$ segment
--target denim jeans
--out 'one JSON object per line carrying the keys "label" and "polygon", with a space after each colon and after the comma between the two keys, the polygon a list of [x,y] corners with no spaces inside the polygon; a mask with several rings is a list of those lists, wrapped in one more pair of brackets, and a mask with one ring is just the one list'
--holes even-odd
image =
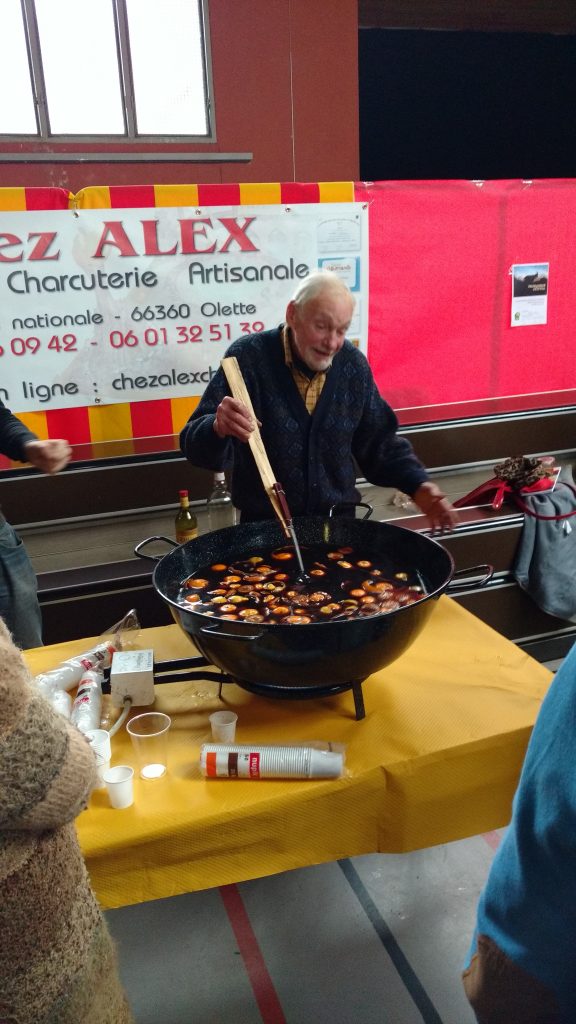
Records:
{"label": "denim jeans", "polygon": [[14,529],[0,516],[0,614],[13,636],[15,644],[24,649],[42,645],[42,629],[41,614],[37,596],[37,584],[36,577],[23,542]]}

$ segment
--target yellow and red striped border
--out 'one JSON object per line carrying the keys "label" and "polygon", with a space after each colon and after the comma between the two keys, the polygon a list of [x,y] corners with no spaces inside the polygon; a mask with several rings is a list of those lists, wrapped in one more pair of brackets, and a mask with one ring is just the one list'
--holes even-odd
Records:
{"label": "yellow and red striped border", "polygon": [[289,182],[283,183],[197,184],[183,185],[92,186],[83,189],[73,197],[74,206],[79,209],[167,207],[190,206],[198,207],[303,203],[342,202],[354,202],[354,182],[335,182],[301,183]]}
{"label": "yellow and red striped border", "polygon": [[73,205],[74,195],[64,188],[49,187],[45,188],[35,187],[2,187],[0,191],[0,211],[7,212],[15,212],[37,210],[67,209]]}

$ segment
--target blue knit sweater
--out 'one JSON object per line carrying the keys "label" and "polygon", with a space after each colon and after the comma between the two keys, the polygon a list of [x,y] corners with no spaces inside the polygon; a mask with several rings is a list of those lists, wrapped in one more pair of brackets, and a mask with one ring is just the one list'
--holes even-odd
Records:
{"label": "blue knit sweater", "polygon": [[[417,459],[409,442],[397,435],[398,422],[395,413],[379,394],[366,358],[348,340],[334,359],[314,412],[309,414],[284,358],[281,328],[239,338],[225,354],[237,358],[261,428],[262,439],[276,479],[282,483],[292,515],[325,514],[334,503],[357,501],[355,460],[362,475],[375,485],[396,487],[411,496],[428,477],[426,471]],[[233,438],[219,439],[213,428],[217,406],[230,389],[221,368],[210,382],[197,408],[180,434],[181,451],[192,464],[214,471],[231,468],[232,498],[244,520],[270,518],[273,511],[264,490],[249,446]]]}
{"label": "blue knit sweater", "polygon": [[0,401],[0,452],[15,461],[25,461],[24,445],[28,442],[38,440],[37,435],[33,433]]}

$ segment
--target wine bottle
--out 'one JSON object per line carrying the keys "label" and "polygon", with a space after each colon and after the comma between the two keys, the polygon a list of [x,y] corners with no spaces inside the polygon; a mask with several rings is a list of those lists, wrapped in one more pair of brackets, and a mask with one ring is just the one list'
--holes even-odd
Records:
{"label": "wine bottle", "polygon": [[214,474],[213,489],[208,499],[207,503],[208,523],[210,532],[236,524],[236,510],[232,502],[231,496],[228,490],[224,473],[219,472]]}
{"label": "wine bottle", "polygon": [[189,502],[188,490],[179,490],[179,497],[180,505],[175,520],[176,541],[180,544],[182,544],[197,537],[198,533],[197,519],[190,507]]}

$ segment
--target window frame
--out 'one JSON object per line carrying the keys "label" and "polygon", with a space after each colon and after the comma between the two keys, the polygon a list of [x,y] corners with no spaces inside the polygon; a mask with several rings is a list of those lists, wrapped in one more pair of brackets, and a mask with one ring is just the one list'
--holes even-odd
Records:
{"label": "window frame", "polygon": [[203,76],[207,125],[207,133],[202,135],[153,135],[136,133],[136,111],[131,64],[126,0],[110,0],[113,8],[119,75],[125,132],[121,134],[54,134],[50,132],[48,106],[42,61],[42,55],[34,0],[20,0],[22,10],[30,77],[30,86],[36,114],[38,133],[0,133],[0,147],[16,142],[43,148],[47,145],[61,146],[86,143],[119,146],[118,155],[135,147],[143,145],[213,144],[217,142],[215,118],[208,7],[209,0],[197,0],[200,18],[201,41],[203,56]]}

